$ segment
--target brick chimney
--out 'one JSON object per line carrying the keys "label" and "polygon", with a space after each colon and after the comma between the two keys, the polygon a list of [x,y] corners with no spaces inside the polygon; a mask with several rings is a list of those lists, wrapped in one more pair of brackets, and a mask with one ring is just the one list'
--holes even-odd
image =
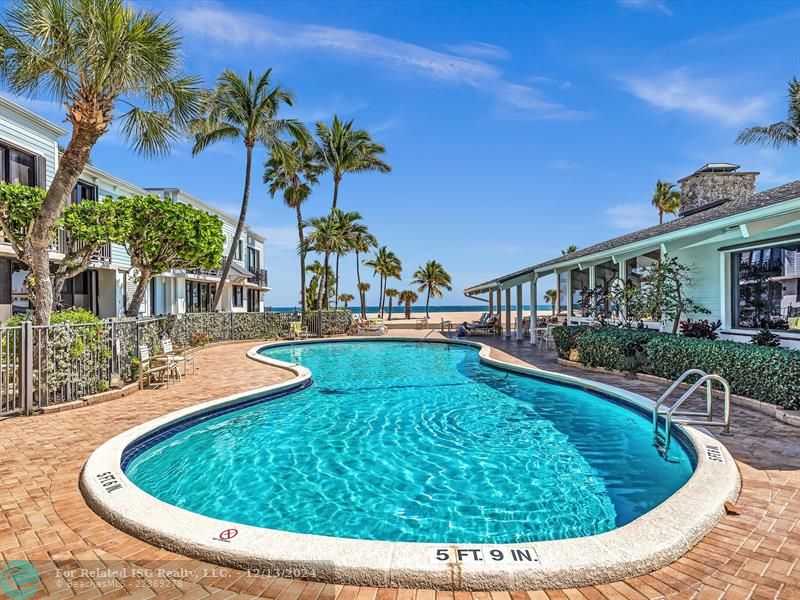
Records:
{"label": "brick chimney", "polygon": [[755,183],[758,172],[739,172],[739,165],[728,163],[710,163],[705,165],[692,174],[679,180],[681,187],[681,216],[701,211],[731,200],[743,200],[755,194]]}

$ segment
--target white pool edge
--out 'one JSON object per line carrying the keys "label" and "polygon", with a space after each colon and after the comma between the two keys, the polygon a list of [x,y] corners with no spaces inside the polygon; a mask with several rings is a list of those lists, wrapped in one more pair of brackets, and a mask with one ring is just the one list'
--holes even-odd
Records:
{"label": "white pool edge", "polygon": [[[724,513],[723,503],[736,500],[742,482],[735,461],[721,442],[701,429],[683,426],[697,453],[697,468],[687,483],[659,506],[625,526],[595,536],[543,542],[492,545],[391,542],[329,537],[260,528],[206,517],[163,502],[139,489],[122,473],[121,462],[125,447],[149,432],[192,414],[295,387],[311,379],[311,372],[303,366],[272,360],[257,353],[266,346],[287,345],[287,341],[254,346],[247,355],[256,361],[291,371],[295,376],[287,381],[188,407],[143,423],[110,439],[94,451],[82,469],[80,487],[90,508],[114,526],[153,545],[212,563],[339,584],[470,590],[502,590],[573,587],[605,583],[649,573],[678,559],[714,527]],[[491,356],[491,347],[478,342],[430,339],[421,343],[450,343],[478,347],[481,361],[500,368],[576,385],[649,408],[653,403],[642,396],[607,385],[567,375],[512,364]],[[336,338],[289,343],[313,343],[377,341],[422,341],[417,338],[386,336],[366,339]],[[709,458],[707,447],[717,448],[723,462]],[[491,550],[500,551],[504,560],[490,561]],[[238,533],[228,539],[220,533],[233,529]]]}

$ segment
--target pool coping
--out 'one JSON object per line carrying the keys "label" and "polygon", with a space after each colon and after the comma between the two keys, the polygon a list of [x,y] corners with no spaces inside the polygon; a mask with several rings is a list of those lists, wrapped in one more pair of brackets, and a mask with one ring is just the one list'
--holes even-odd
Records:
{"label": "pool coping", "polygon": [[200,515],[163,502],[147,494],[128,480],[121,468],[124,449],[147,434],[191,416],[257,398],[301,388],[313,375],[304,366],[271,359],[257,354],[262,348],[299,344],[387,341],[457,344],[479,348],[479,360],[495,367],[587,389],[649,410],[653,403],[640,395],[598,382],[511,363],[491,355],[492,347],[472,340],[423,339],[401,336],[383,336],[379,338],[334,338],[259,344],[246,353],[251,359],[295,374],[286,381],[178,410],[141,424],[110,439],[92,453],[81,472],[80,486],[87,504],[104,519],[123,531],[154,545],[214,563],[263,573],[351,585],[430,588],[454,590],[501,590],[574,587],[604,583],[642,575],[675,561],[699,541],[724,515],[724,501],[735,501],[741,485],[737,464],[721,442],[699,427],[681,427],[696,450],[696,469],[686,484],[658,506],[626,525],[598,535],[562,540],[514,544],[444,544],[363,540],[287,532],[229,522]]}

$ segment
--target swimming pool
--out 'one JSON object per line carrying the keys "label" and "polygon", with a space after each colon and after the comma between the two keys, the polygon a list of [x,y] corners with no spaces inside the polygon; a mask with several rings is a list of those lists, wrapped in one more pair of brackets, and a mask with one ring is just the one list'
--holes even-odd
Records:
{"label": "swimming pool", "polygon": [[668,461],[652,446],[652,430],[647,415],[628,404],[582,388],[498,369],[480,362],[477,348],[462,345],[382,341],[285,345],[261,350],[263,357],[307,366],[314,375],[313,386],[222,414],[208,415],[139,442],[123,454],[124,473],[135,485],[163,502],[215,519],[297,533],[382,541],[493,544],[534,542],[596,535],[625,525],[659,505],[690,479],[696,462],[690,443],[674,444]]}

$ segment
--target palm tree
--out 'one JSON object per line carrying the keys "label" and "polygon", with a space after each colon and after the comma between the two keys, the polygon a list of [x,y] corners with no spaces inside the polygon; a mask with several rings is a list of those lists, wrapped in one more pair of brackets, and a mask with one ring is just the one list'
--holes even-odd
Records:
{"label": "palm tree", "polygon": [[[199,79],[181,73],[181,37],[173,22],[162,19],[158,12],[134,8],[121,0],[92,1],[88,0],[20,0],[8,4],[0,26],[0,80],[8,92],[26,96],[43,95],[66,107],[66,119],[71,124],[72,132],[41,206],[35,211],[24,247],[20,249],[32,273],[27,281],[36,309],[35,320],[40,326],[49,324],[54,299],[48,249],[52,241],[57,221],[96,143],[110,128],[115,118],[119,119],[121,132],[136,152],[145,155],[166,154],[192,118],[199,114]],[[126,112],[114,115],[119,106]]]}
{"label": "palm tree", "polygon": [[399,259],[394,252],[390,251],[386,246],[381,246],[377,251],[374,258],[364,262],[365,266],[373,268],[373,276],[377,274],[380,278],[379,299],[378,309],[381,316],[383,316],[384,302],[384,291],[388,277],[400,278],[402,270],[402,265]]}
{"label": "palm tree", "polygon": [[351,294],[347,293],[343,293],[338,296],[339,301],[343,302],[345,310],[346,309],[348,308],[349,301],[350,303],[353,299],[354,301],[354,296]]}
{"label": "palm tree", "polygon": [[335,275],[337,281],[335,295],[337,298],[336,308],[338,308],[338,291],[339,269],[339,261],[340,257],[352,251],[357,239],[367,234],[368,230],[364,224],[359,222],[362,219],[361,214],[355,211],[345,212],[340,209],[336,208],[332,210],[331,215],[336,222],[341,240],[341,243],[336,252]]}
{"label": "palm tree", "polygon": [[434,260],[429,260],[424,266],[420,266],[414,274],[411,283],[419,285],[418,292],[427,291],[426,300],[426,317],[429,317],[429,303],[431,295],[438,298],[442,298],[442,292],[441,287],[451,292],[451,276],[446,272],[441,264]]}
{"label": "palm tree", "polygon": [[391,320],[392,312],[392,304],[393,298],[397,297],[400,293],[398,289],[393,288],[389,288],[384,291],[384,295],[389,298],[388,313],[388,320]]}
{"label": "palm tree", "polygon": [[412,290],[402,290],[399,295],[399,302],[405,305],[405,318],[410,320],[411,312],[411,308],[412,304],[418,300],[418,295]]}
{"label": "palm tree", "polygon": [[358,282],[357,287],[359,294],[361,307],[361,314],[363,319],[366,319],[366,293],[371,287],[369,282]]}
{"label": "palm tree", "polygon": [[275,118],[283,105],[293,106],[293,94],[280,85],[272,86],[270,79],[272,69],[268,69],[257,78],[250,70],[244,80],[233,70],[225,70],[218,76],[215,88],[207,94],[204,100],[204,115],[190,122],[190,130],[194,135],[192,154],[196,155],[217,142],[241,140],[246,151],[244,187],[238,223],[225,260],[212,304],[214,311],[219,304],[223,294],[223,290],[245,223],[248,207],[251,182],[251,173],[253,150],[257,143],[262,143],[269,149],[279,142],[279,134],[289,133],[297,139],[306,140],[309,133],[298,120]]}
{"label": "palm tree", "polygon": [[335,114],[330,125],[320,122],[316,123],[317,150],[320,160],[333,175],[334,185],[332,209],[337,208],[339,186],[345,173],[354,173],[372,171],[387,173],[391,171],[391,166],[378,156],[387,152],[383,146],[373,141],[369,133],[362,129],[354,129],[352,120],[343,123]]}
{"label": "palm tree", "polygon": [[283,190],[283,199],[286,206],[295,209],[296,213],[298,233],[298,252],[300,260],[300,287],[301,311],[305,312],[307,308],[305,286],[305,265],[304,232],[301,206],[311,195],[311,186],[317,184],[319,176],[325,168],[315,160],[315,155],[302,140],[296,139],[290,142],[280,142],[273,144],[269,159],[265,164],[264,183],[268,184],[270,197],[274,197],[277,192]]}
{"label": "palm tree", "polygon": [[737,144],[749,144],[753,143],[770,145],[776,149],[786,146],[797,146],[800,141],[800,80],[794,76],[788,84],[788,100],[787,119],[767,126],[757,126],[746,129],[740,133],[736,140]]}
{"label": "palm tree", "polygon": [[[334,215],[331,214],[325,217],[313,217],[304,223],[304,227],[311,229],[304,240],[304,251],[313,251],[321,254],[325,257],[322,266],[322,279],[317,291],[317,300],[316,304],[318,308],[329,308],[328,303],[330,296],[330,288],[331,280],[335,280],[335,275],[331,276],[331,271],[329,263],[330,255],[341,251],[345,242],[340,228]],[[323,305],[323,297],[325,302]]]}
{"label": "palm tree", "polygon": [[[378,244],[377,240],[374,235],[369,232],[365,226],[363,229],[353,234],[350,248],[355,253],[356,261],[357,286],[360,290],[361,283],[360,272],[360,254],[369,252],[372,248],[376,248]],[[366,306],[362,299],[361,308],[362,318],[366,319]],[[368,283],[366,288],[369,289]]]}
{"label": "palm tree", "polygon": [[313,275],[306,289],[307,301],[306,299],[307,306],[313,309],[318,309],[322,308],[321,302],[322,294],[324,287],[323,283],[325,279],[333,279],[332,269],[328,266],[326,270],[320,260],[316,260],[306,267],[306,271]]}
{"label": "palm tree", "polygon": [[663,224],[663,217],[665,213],[670,214],[675,214],[680,207],[681,201],[680,193],[674,189],[675,185],[671,183],[658,180],[652,198],[652,205],[657,208],[659,212],[659,224]]}
{"label": "palm tree", "polygon": [[565,249],[561,250],[562,255],[566,255],[577,251],[577,246],[573,244],[571,244]]}
{"label": "palm tree", "polygon": [[555,315],[556,313],[557,291],[553,289],[545,290],[544,297],[545,301],[551,305],[552,309],[552,314]]}

